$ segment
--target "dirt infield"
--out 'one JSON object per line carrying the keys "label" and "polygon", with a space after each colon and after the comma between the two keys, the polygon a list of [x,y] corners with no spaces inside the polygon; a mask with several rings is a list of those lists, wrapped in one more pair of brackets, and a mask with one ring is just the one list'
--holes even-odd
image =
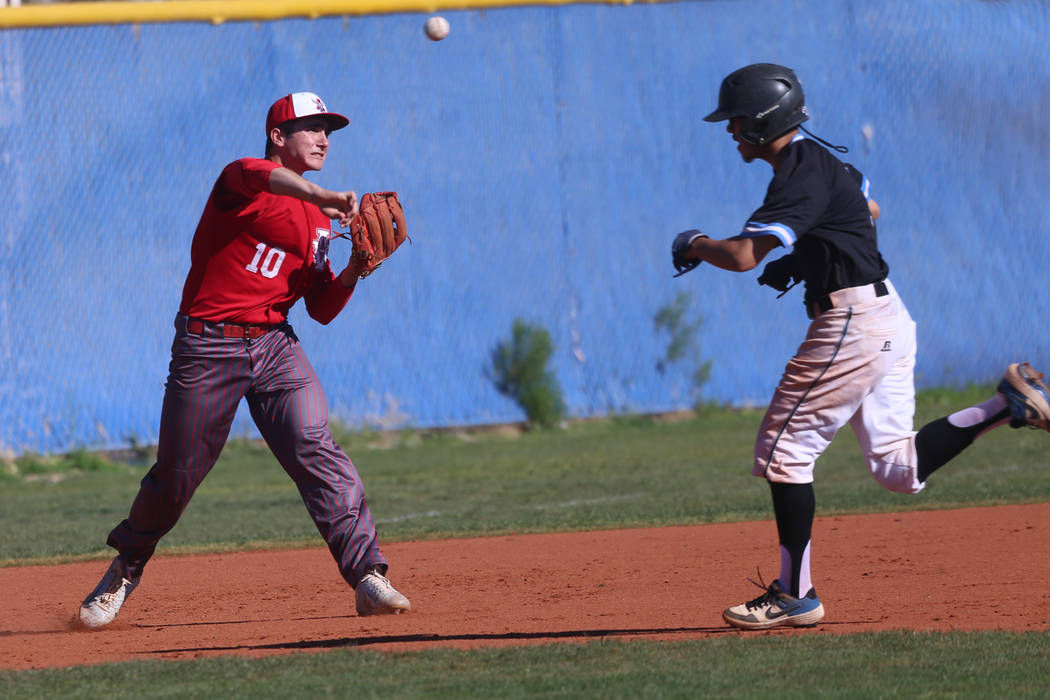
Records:
{"label": "dirt infield", "polygon": [[[9,611],[0,627],[0,667],[14,669],[58,667],[140,659],[184,659],[221,655],[263,656],[351,647],[391,650],[583,641],[602,638],[675,640],[733,634],[721,621],[720,610],[760,593],[746,581],[760,564],[767,580],[775,577],[779,564],[772,521],[712,525],[399,543],[383,547],[392,564],[391,579],[414,603],[412,614],[377,618],[357,618],[350,589],[342,582],[326,548],[191,556],[157,556],[115,624],[94,632],[70,627],[78,603],[103,573],[105,562],[0,569],[0,585]],[[886,629],[947,630],[1050,630],[1050,595],[1042,587],[1050,577],[1050,504],[819,518],[814,529],[814,576],[828,616],[817,629],[786,633],[837,634]]]}

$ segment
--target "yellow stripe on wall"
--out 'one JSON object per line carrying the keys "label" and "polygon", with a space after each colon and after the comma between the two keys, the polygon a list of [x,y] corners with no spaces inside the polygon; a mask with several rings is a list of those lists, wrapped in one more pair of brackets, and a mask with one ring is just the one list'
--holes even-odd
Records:
{"label": "yellow stripe on wall", "polygon": [[[472,0],[468,2],[448,2],[421,0],[178,0],[167,2],[105,2],[61,3],[0,8],[0,28],[109,24],[129,24],[186,21],[197,21],[218,24],[228,21],[265,21],[296,17],[315,18],[336,15],[372,15],[408,12],[431,13],[440,10],[462,10],[500,7],[581,4],[633,4],[633,0]],[[661,0],[640,0],[644,2],[656,2]]]}

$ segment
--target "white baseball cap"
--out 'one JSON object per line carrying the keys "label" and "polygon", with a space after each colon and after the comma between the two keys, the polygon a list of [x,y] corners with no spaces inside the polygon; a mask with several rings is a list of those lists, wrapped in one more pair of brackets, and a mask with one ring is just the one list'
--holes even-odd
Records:
{"label": "white baseball cap", "polygon": [[319,96],[310,92],[299,92],[289,94],[277,100],[269,110],[266,121],[266,133],[269,134],[272,129],[290,120],[316,115],[324,115],[332,131],[348,126],[349,119],[342,115],[328,111],[326,106]]}

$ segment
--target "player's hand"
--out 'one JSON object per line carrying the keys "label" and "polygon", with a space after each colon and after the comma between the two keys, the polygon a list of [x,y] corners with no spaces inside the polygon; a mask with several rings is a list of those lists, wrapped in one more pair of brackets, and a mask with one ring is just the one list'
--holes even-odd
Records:
{"label": "player's hand", "polygon": [[332,192],[320,206],[323,213],[329,218],[338,222],[339,226],[343,228],[347,228],[360,209],[356,192],[351,190],[343,192]]}
{"label": "player's hand", "polygon": [[697,267],[702,261],[698,258],[690,254],[693,243],[700,238],[707,238],[707,235],[696,229],[692,229],[680,233],[675,237],[671,248],[673,265],[678,272],[675,276],[679,276]]}
{"label": "player's hand", "polygon": [[789,253],[779,259],[769,262],[757,280],[760,285],[765,285],[783,293],[787,291],[802,279],[793,253]]}

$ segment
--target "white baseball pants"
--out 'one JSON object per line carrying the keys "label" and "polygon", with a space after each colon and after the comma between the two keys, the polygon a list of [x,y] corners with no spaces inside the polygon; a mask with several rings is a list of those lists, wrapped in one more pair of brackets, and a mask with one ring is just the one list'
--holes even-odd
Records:
{"label": "white baseball pants", "polygon": [[841,427],[848,422],[855,432],[873,478],[889,490],[909,494],[918,493],[924,486],[918,479],[913,425],[915,404],[914,373],[916,346],[916,326],[893,286],[887,281],[888,294],[878,298],[872,285],[846,289],[830,294],[834,307],[816,316],[795,356],[788,363],[763,420],[756,441],[753,474],[773,482],[799,484],[813,482],[814,464]]}

